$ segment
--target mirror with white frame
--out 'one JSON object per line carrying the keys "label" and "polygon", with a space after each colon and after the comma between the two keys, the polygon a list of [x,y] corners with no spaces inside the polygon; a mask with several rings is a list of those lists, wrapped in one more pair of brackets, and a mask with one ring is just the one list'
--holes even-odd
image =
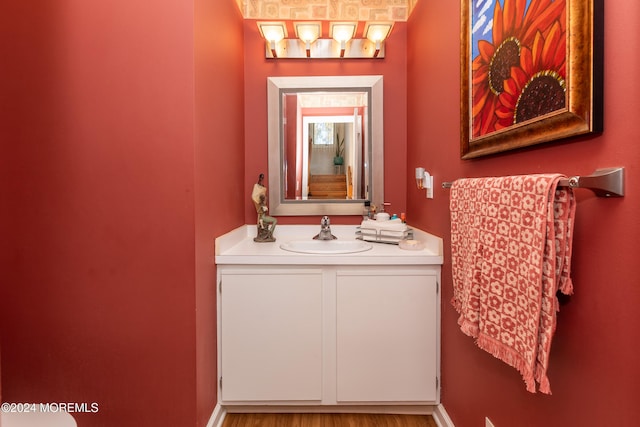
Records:
{"label": "mirror with white frame", "polygon": [[383,201],[383,76],[307,76],[303,77],[268,77],[268,138],[269,160],[269,205],[271,215],[360,215],[365,200]]}

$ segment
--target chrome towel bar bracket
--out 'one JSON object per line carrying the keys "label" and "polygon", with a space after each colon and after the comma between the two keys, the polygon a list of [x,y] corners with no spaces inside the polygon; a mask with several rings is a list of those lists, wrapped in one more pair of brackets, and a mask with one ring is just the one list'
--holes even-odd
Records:
{"label": "chrome towel bar bracket", "polygon": [[[595,170],[591,175],[585,176],[574,176],[560,180],[559,185],[574,188],[581,188],[588,189],[594,192],[597,197],[624,197],[624,167],[612,167]],[[450,188],[453,182],[442,182],[442,188]]]}

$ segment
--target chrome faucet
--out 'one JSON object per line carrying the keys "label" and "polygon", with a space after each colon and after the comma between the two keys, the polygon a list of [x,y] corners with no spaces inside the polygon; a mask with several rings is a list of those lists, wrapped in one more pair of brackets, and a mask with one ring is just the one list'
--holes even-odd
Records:
{"label": "chrome faucet", "polygon": [[320,233],[313,237],[314,240],[333,240],[338,238],[333,235],[332,235],[330,227],[330,220],[328,216],[323,216],[321,220],[321,228]]}

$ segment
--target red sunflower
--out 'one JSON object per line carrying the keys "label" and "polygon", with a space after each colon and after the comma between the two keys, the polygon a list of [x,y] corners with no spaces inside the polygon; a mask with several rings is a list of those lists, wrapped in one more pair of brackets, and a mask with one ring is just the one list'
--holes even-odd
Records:
{"label": "red sunflower", "polygon": [[495,126],[497,130],[564,108],[566,104],[566,31],[562,30],[560,23],[556,21],[545,37],[542,33],[537,33],[531,47],[522,47],[520,54],[520,60],[519,67],[512,67],[510,77],[504,81],[503,92],[498,96],[499,102],[496,109],[497,122]]}
{"label": "red sunflower", "polygon": [[529,46],[533,41],[537,33],[547,34],[553,22],[564,22],[566,0],[532,0],[525,14],[526,0],[504,0],[504,9],[497,1],[494,10],[492,37],[492,43],[488,41],[479,41],[478,46],[480,54],[473,60],[471,68],[472,78],[472,136],[477,137],[495,131],[499,118],[496,114],[499,95],[504,92],[503,81],[511,76],[511,67],[518,66],[520,59],[520,53],[523,46]]}

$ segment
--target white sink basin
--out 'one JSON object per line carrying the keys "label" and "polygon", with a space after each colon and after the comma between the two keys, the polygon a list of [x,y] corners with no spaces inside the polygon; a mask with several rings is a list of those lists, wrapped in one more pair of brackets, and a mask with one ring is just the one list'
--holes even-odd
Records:
{"label": "white sink basin", "polygon": [[373,245],[360,240],[298,240],[296,241],[291,241],[281,244],[280,248],[287,251],[310,254],[339,254],[363,252],[371,249]]}

